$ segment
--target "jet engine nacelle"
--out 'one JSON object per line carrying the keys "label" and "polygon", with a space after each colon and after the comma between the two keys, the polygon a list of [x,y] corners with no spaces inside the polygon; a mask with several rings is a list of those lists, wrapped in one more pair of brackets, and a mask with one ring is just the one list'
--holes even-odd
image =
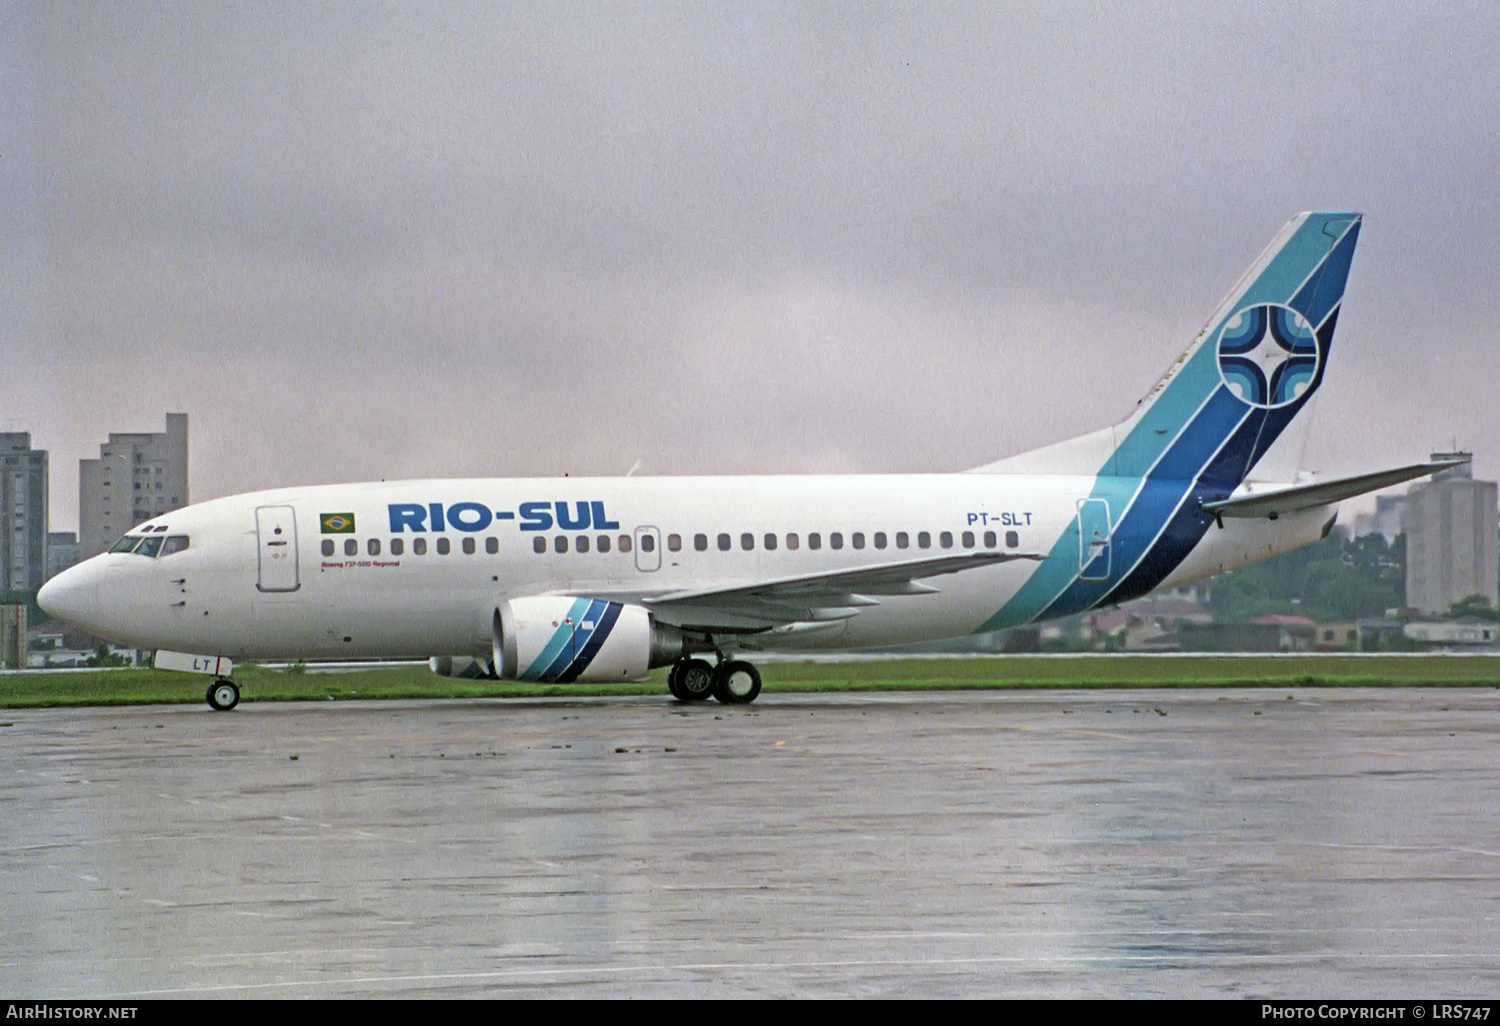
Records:
{"label": "jet engine nacelle", "polygon": [[568,596],[539,596],[509,600],[501,605],[495,612],[493,644],[494,665],[501,678],[545,682],[618,682],[642,679],[651,668],[672,663],[683,651],[683,638],[678,628],[656,624],[651,613],[642,607],[603,600]]}

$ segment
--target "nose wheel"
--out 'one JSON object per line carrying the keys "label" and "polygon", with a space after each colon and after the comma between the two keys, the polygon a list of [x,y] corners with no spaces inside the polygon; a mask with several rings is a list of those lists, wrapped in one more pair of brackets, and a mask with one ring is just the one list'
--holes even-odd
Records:
{"label": "nose wheel", "polygon": [[240,699],[240,692],[238,687],[230,678],[221,678],[216,680],[209,686],[206,697],[208,705],[215,711],[227,711],[233,709],[238,703]]}

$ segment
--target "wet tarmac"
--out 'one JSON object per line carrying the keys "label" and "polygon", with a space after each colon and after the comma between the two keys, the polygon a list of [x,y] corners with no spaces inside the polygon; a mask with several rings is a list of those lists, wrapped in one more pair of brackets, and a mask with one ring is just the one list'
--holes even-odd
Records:
{"label": "wet tarmac", "polygon": [[192,706],[0,712],[0,991],[11,997],[676,996],[1066,996],[1482,998],[1500,993],[1500,690],[1304,690],[956,693],[829,697],[765,695],[754,707],[679,706],[664,698],[243,705],[230,715]]}

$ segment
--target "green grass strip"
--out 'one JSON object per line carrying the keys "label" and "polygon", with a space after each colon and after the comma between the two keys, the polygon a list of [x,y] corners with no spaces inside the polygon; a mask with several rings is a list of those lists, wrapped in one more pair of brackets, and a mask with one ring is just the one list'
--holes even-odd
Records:
{"label": "green grass strip", "polygon": [[[1093,655],[1058,657],[1015,656],[759,663],[767,693],[813,692],[1079,688],[1245,687],[1500,686],[1500,656],[1392,655],[1372,656],[1241,657],[1203,656],[1180,657]],[[374,699],[582,697],[665,693],[665,670],[654,671],[648,682],[620,684],[536,684],[440,678],[421,665],[328,673],[286,672],[243,663],[234,673],[246,701],[310,701]],[[203,703],[210,677],[146,669],[103,669],[88,672],[0,674],[0,708],[185,703]]]}

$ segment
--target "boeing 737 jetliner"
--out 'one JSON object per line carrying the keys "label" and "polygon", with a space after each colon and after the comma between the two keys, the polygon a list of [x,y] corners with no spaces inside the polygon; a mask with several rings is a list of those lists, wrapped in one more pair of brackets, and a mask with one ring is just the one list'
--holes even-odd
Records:
{"label": "boeing 737 jetliner", "polygon": [[761,690],[760,674],[744,656],[761,651],[822,651],[949,638],[1074,614],[1190,582],[1310,543],[1331,529],[1339,500],[1443,469],[1448,463],[1417,464],[1352,478],[1313,483],[1298,475],[1310,404],[1324,377],[1361,219],[1354,213],[1303,213],[1284,226],[1184,352],[1123,422],[1091,434],[960,473],[923,475],[441,480],[293,487],[216,499],[153,518],[131,529],[113,548],[51,579],[38,596],[47,613],[128,645],[157,650],[156,665],[214,673],[207,700],[214,709],[232,709],[240,695],[229,674],[233,659],[333,660],[430,658],[435,671],[530,681],[629,681],[670,664],[669,690],[680,701],[751,702]]}

